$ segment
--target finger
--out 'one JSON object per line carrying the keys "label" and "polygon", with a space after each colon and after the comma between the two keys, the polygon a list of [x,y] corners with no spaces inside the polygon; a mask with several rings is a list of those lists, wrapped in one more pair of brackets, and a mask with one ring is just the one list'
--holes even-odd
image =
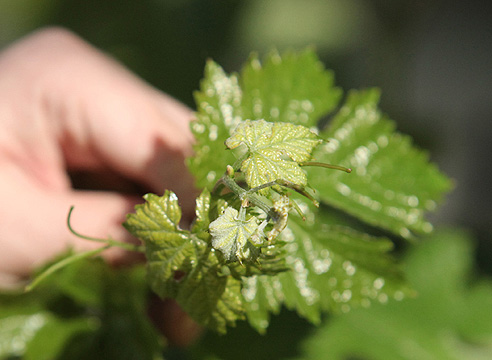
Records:
{"label": "finger", "polygon": [[[34,90],[26,96],[30,102],[38,102],[31,107],[43,111],[32,116],[44,118],[43,134],[51,132],[51,137],[58,146],[68,167],[75,169],[107,168],[148,186],[154,192],[160,193],[167,188],[176,192],[184,204],[192,204],[190,192],[193,182],[184,165],[185,158],[190,155],[192,139],[188,124],[191,118],[191,111],[176,101],[154,89],[132,74],[123,67],[69,32],[59,29],[51,29],[39,32],[26,39],[9,51],[9,56],[4,56],[4,66],[10,68],[6,75],[15,74],[15,82],[28,84],[25,88]],[[35,95],[42,92],[42,97]]]}
{"label": "finger", "polygon": [[164,335],[171,345],[179,347],[189,346],[199,338],[203,331],[203,328],[190,318],[188,314],[182,310],[175,300],[171,299],[162,300],[156,296],[152,294],[149,304],[148,313],[149,311],[149,316],[159,331]]}
{"label": "finger", "polygon": [[[79,238],[70,232],[67,225],[67,215],[71,206],[75,206],[71,222],[71,227],[80,233],[88,236],[105,239],[109,237],[117,241],[132,243],[137,242],[122,226],[126,213],[133,211],[134,205],[141,200],[120,194],[105,192],[43,191],[31,186],[27,183],[23,184],[21,178],[16,184],[0,189],[0,193],[4,206],[0,207],[0,215],[2,222],[0,229],[0,236],[6,241],[0,241],[0,273],[19,279],[27,276],[35,269],[59,254],[71,248],[77,251],[94,249],[104,244],[98,243]],[[134,261],[135,259],[126,252],[117,248],[111,248],[102,254],[111,261]],[[19,184],[19,188],[14,187]]]}

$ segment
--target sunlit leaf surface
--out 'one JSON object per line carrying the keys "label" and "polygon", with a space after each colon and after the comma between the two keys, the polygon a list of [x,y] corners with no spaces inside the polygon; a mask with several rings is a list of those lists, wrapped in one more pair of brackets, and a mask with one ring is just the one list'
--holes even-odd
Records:
{"label": "sunlit leaf surface", "polygon": [[409,137],[396,132],[394,123],[381,113],[377,106],[379,99],[379,91],[374,89],[360,92],[351,92],[345,104],[322,135],[328,141],[316,149],[313,156],[318,161],[345,166],[353,169],[351,174],[319,168],[310,167],[306,168],[310,185],[317,190],[321,200],[372,224],[389,230],[403,237],[410,237],[413,233],[429,233],[433,227],[425,218],[425,213],[435,209],[443,194],[451,188],[451,182],[429,161],[427,153],[413,146]]}
{"label": "sunlit leaf surface", "polygon": [[388,254],[393,248],[392,242],[385,238],[378,238],[338,225],[328,218],[320,215],[315,222],[304,222],[297,217],[291,217],[287,228],[280,236],[287,243],[286,248],[287,254],[286,261],[292,270],[273,276],[261,276],[245,279],[243,293],[245,297],[248,311],[248,318],[251,324],[262,332],[268,324],[270,312],[277,313],[283,304],[315,323],[319,323],[321,311],[347,312],[354,307],[368,307],[373,303],[385,303],[395,300],[400,300],[413,293],[392,257]]}
{"label": "sunlit leaf surface", "polygon": [[226,165],[234,163],[235,159],[232,152],[225,152],[224,142],[230,135],[233,129],[242,121],[241,108],[241,101],[242,93],[235,75],[226,75],[221,67],[212,61],[208,61],[205,70],[205,76],[201,83],[201,89],[195,93],[195,100],[197,105],[196,120],[192,122],[191,129],[196,141],[194,147],[194,156],[188,159],[188,165],[191,171],[195,176],[197,187],[211,189],[224,172]]}
{"label": "sunlit leaf surface", "polygon": [[320,143],[320,139],[306,127],[287,123],[272,123],[261,120],[254,121],[246,120],[235,129],[231,137],[226,140],[226,146],[231,149],[237,148],[242,144],[246,145],[248,152],[248,157],[241,163],[241,169],[245,174],[246,181],[251,188],[259,186],[279,179],[286,180],[298,185],[306,185],[307,181],[305,174],[297,163],[309,160],[314,147]]}
{"label": "sunlit leaf surface", "polygon": [[256,54],[251,57],[240,74],[240,84],[243,92],[242,107],[243,119],[264,119],[271,122],[287,122],[311,127],[316,125],[320,117],[332,111],[336,106],[342,94],[341,89],[334,87],[334,77],[332,72],[326,70],[313,50],[308,50],[301,52],[288,52],[281,55],[275,51],[268,54],[262,63]]}
{"label": "sunlit leaf surface", "polygon": [[144,242],[145,246],[148,264],[148,277],[151,286],[161,297],[175,297],[180,286],[177,279],[190,271],[197,257],[194,245],[190,240],[189,233],[178,228],[181,217],[181,212],[176,194],[167,191],[162,197],[152,194],[145,195],[146,202],[142,205],[137,205],[135,214],[130,214],[125,224],[128,230]]}

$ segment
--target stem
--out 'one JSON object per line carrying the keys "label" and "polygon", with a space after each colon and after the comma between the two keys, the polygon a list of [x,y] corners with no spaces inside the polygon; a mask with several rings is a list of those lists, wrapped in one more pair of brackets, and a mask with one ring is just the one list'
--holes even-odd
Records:
{"label": "stem", "polygon": [[311,200],[316,207],[319,207],[319,202],[315,199],[306,191],[304,187],[287,180],[279,179],[276,180],[268,183],[266,183],[251,189],[247,191],[250,192],[256,192],[264,188],[275,186],[279,186],[287,188],[293,190]]}
{"label": "stem", "polygon": [[[71,206],[67,218],[67,225],[70,232],[76,236],[83,239],[96,242],[103,243],[107,244],[108,247],[116,246],[129,251],[144,252],[144,247],[140,245],[136,245],[113,240],[109,238],[108,239],[104,239],[87,236],[79,233],[72,228],[71,223],[71,219],[72,213],[74,209],[74,206]],[[105,249],[106,247],[102,248]]]}
{"label": "stem", "polygon": [[29,284],[25,287],[24,291],[28,292],[34,289],[41,282],[45,279],[50,275],[68,265],[73,262],[89,257],[96,255],[102,252],[111,247],[111,245],[107,245],[101,248],[80,253],[74,254],[62,260],[57,262],[50,266],[40,274]]}
{"label": "stem", "polygon": [[256,194],[246,190],[241,187],[235,182],[233,178],[226,173],[221,179],[224,185],[232,191],[242,200],[246,199],[255,206],[259,208],[271,217],[275,215],[271,207],[264,203],[260,196]]}
{"label": "stem", "polygon": [[300,161],[299,166],[312,166],[323,167],[332,169],[339,170],[343,171],[347,173],[351,173],[352,171],[352,169],[337,165],[328,164],[319,162],[301,162]]}

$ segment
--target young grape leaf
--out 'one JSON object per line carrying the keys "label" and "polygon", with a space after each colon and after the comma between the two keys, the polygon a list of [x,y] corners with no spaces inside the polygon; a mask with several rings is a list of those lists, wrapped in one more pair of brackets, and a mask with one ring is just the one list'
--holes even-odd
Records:
{"label": "young grape leaf", "polygon": [[[321,142],[317,135],[304,126],[287,123],[272,123],[261,120],[252,121],[246,120],[240,124],[226,141],[226,146],[231,149],[237,148],[243,143],[248,149],[248,157],[241,163],[241,171],[245,173],[246,183],[252,188],[280,179],[289,181],[295,184],[303,186],[307,184],[306,175],[300,167],[297,162],[310,160],[313,149]],[[269,189],[261,189],[260,193],[266,194]]]}
{"label": "young grape leaf", "polygon": [[190,239],[190,232],[179,229],[179,222],[181,218],[181,212],[176,195],[168,190],[162,197],[152,194],[144,195],[146,202],[135,207],[135,213],[128,215],[124,226],[134,235],[144,242],[148,264],[148,278],[151,288],[162,297],[175,297],[181,285],[179,280],[182,275],[190,272],[197,257],[194,244]]}
{"label": "young grape leaf", "polygon": [[195,100],[197,107],[196,120],[191,123],[191,129],[195,138],[194,155],[188,159],[188,167],[195,176],[197,187],[211,189],[224,172],[226,165],[234,163],[235,159],[233,153],[224,151],[224,141],[229,137],[232,130],[239,124],[242,119],[240,107],[241,103],[241,90],[235,75],[228,76],[221,67],[212,61],[208,61],[205,68],[205,76],[201,83],[201,91],[195,93]]}
{"label": "young grape leaf", "polygon": [[243,92],[242,107],[243,119],[264,119],[270,122],[280,121],[312,127],[316,126],[320,117],[332,111],[336,106],[342,94],[341,89],[334,87],[334,77],[332,72],[325,70],[313,49],[307,49],[301,52],[287,52],[280,56],[278,52],[274,51],[267,55],[262,65],[257,55],[251,56],[241,73],[240,84]]}
{"label": "young grape leaf", "polygon": [[353,215],[371,224],[391,231],[408,239],[413,233],[429,233],[432,229],[432,225],[424,219],[425,211],[433,210],[443,194],[450,189],[451,183],[434,165],[429,163],[428,155],[411,144],[411,138],[395,131],[395,124],[378,110],[379,90],[372,89],[358,92],[353,91],[330,125],[321,135],[329,141],[316,149],[313,156],[317,161],[341,165],[352,168],[351,174],[306,166],[310,185],[317,190],[321,200]]}
{"label": "young grape leaf", "polygon": [[220,275],[220,263],[215,253],[207,241],[202,238],[203,230],[203,224],[209,223],[208,212],[210,208],[210,195],[206,189],[198,199],[196,212],[198,216],[194,229],[199,232],[196,234],[180,229],[179,224],[181,213],[176,195],[168,190],[162,197],[151,194],[145,195],[146,203],[136,206],[136,213],[128,215],[124,225],[133,234],[142,240],[145,245],[148,264],[148,280],[153,291],[163,298],[170,297],[174,298],[191,317],[201,324],[222,333],[226,333],[226,327],[234,325],[235,321],[243,317],[244,313],[241,300],[240,283],[234,278]]}
{"label": "young grape leaf", "polygon": [[374,302],[385,303],[391,299],[400,300],[412,292],[403,277],[394,260],[388,253],[392,248],[392,243],[389,239],[373,237],[333,223],[328,217],[318,214],[316,222],[305,222],[292,215],[287,228],[280,236],[286,243],[286,262],[292,270],[273,276],[260,276],[244,279],[243,290],[248,319],[252,326],[262,332],[268,324],[270,312],[277,313],[284,303],[290,309],[294,309],[302,316],[314,323],[319,323],[321,311],[347,312],[353,307],[367,307]]}
{"label": "young grape leaf", "polygon": [[233,152],[224,152],[224,142],[241,121],[247,119],[265,119],[271,122],[282,121],[311,127],[315,127],[320,118],[335,108],[342,94],[341,90],[333,86],[334,79],[333,74],[325,69],[312,49],[297,53],[293,52],[287,53],[280,57],[275,51],[266,57],[263,68],[257,56],[252,56],[243,69],[239,81],[236,75],[227,75],[221,67],[212,61],[208,61],[205,68],[205,75],[199,91],[194,94],[197,108],[196,119],[190,126],[195,138],[194,156],[188,159],[188,166],[196,180],[197,187],[211,189],[225,171],[225,165],[232,165],[235,161]]}
{"label": "young grape leaf", "polygon": [[215,249],[220,250],[228,261],[233,261],[237,259],[240,261],[248,259],[253,260],[257,257],[258,252],[254,245],[250,243],[249,239],[258,227],[257,217],[251,217],[249,220],[241,219],[237,210],[228,206],[223,214],[211,223],[209,228],[212,239],[212,245]]}

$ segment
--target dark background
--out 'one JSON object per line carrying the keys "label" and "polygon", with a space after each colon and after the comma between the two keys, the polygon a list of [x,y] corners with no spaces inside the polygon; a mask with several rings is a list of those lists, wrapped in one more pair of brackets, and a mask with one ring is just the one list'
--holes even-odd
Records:
{"label": "dark background", "polygon": [[248,0],[0,0],[0,48],[36,29],[50,24],[64,26],[115,57],[150,83],[193,107],[192,92],[198,88],[205,60],[211,57],[229,71],[237,71],[252,49],[263,53],[271,49],[301,49],[308,45],[315,45],[326,66],[335,71],[337,82],[344,90],[374,86],[380,87],[383,92],[381,108],[396,121],[400,130],[413,136],[417,145],[430,150],[431,157],[442,170],[455,180],[456,188],[433,218],[436,224],[463,227],[472,231],[479,238],[477,255],[481,270],[492,274],[492,199],[490,180],[492,174],[491,147],[492,128],[492,6],[490,1],[398,0]]}

